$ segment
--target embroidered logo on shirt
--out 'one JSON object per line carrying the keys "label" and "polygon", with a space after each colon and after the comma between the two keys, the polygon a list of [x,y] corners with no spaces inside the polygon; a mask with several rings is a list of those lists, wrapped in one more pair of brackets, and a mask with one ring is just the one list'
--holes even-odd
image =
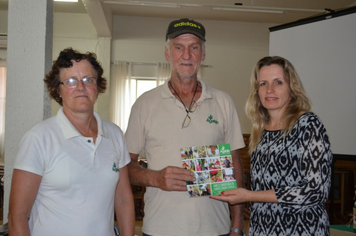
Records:
{"label": "embroidered logo on shirt", "polygon": [[206,121],[210,123],[211,124],[212,123],[219,124],[219,121],[218,121],[212,118],[214,117],[211,115],[209,115]]}
{"label": "embroidered logo on shirt", "polygon": [[112,167],[112,171],[119,172],[119,169],[116,167],[116,163],[114,162]]}

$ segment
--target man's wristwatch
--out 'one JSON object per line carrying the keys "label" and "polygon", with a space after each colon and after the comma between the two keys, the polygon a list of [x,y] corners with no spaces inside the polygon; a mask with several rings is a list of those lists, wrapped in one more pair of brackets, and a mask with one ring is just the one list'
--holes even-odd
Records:
{"label": "man's wristwatch", "polygon": [[234,232],[243,236],[245,235],[244,232],[234,227],[231,227],[230,231]]}

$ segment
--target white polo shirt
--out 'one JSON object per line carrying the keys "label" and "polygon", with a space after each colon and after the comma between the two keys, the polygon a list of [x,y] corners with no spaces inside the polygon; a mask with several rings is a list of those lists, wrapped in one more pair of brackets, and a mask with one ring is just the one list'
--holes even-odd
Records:
{"label": "white polo shirt", "polygon": [[25,134],[20,143],[20,149],[15,163],[14,168],[34,173],[40,175],[42,179],[35,202],[32,209],[29,222],[31,236],[42,236],[47,235],[56,236],[71,235],[75,236],[82,235],[100,235],[107,236],[114,235],[113,227],[114,219],[114,199],[116,186],[119,179],[119,169],[129,163],[130,159],[121,129],[113,123],[101,120],[98,114],[94,113],[98,126],[98,134],[95,145],[92,138],[83,137],[74,127],[64,114],[62,107],[55,117],[50,118],[38,124]]}
{"label": "white polo shirt", "polygon": [[[227,93],[207,86],[203,81],[199,80],[202,86],[202,95],[197,101],[198,108],[192,113],[188,113],[192,120],[187,128],[181,128],[186,115],[185,109],[180,101],[173,96],[168,87],[168,82],[144,94],[137,100],[132,109],[128,128],[125,135],[130,153],[138,154],[144,148],[148,164],[148,168],[154,170],[160,170],[168,166],[183,167],[179,148],[229,143],[232,150],[244,147],[244,143],[234,102]],[[159,236],[168,236],[172,235],[183,236],[215,236],[229,233],[230,225],[230,220],[228,204],[205,197],[189,198],[188,192],[166,191],[148,186],[144,197],[145,203],[145,214],[143,222],[143,232],[150,235]]]}

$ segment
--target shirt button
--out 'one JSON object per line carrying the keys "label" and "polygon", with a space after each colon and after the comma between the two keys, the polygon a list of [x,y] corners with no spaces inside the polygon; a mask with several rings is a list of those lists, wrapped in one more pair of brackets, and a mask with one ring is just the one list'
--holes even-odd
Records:
{"label": "shirt button", "polygon": [[91,140],[86,141],[89,143],[91,143]]}

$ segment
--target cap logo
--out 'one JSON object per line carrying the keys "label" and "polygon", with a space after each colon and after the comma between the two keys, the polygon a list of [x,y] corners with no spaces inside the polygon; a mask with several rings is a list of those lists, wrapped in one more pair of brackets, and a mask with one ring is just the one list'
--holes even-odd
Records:
{"label": "cap logo", "polygon": [[173,26],[176,28],[176,27],[185,26],[195,27],[196,28],[201,29],[201,28],[200,26],[190,22],[179,22],[181,23],[177,23]]}
{"label": "cap logo", "polygon": [[174,38],[182,34],[192,34],[196,36],[205,42],[206,41],[205,36],[205,30],[204,26],[200,23],[193,20],[191,20],[187,18],[183,18],[178,20],[173,21],[170,23],[166,32],[166,40],[169,38]]}

